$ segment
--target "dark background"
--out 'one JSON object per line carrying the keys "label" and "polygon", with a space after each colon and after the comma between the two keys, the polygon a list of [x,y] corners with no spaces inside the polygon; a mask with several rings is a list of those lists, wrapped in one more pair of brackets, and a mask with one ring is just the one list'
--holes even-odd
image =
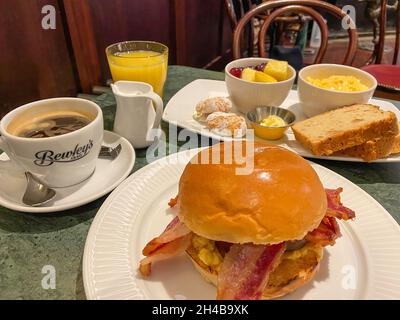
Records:
{"label": "dark background", "polygon": [[[90,93],[93,85],[105,85],[110,76],[104,51],[109,44],[127,40],[151,40],[165,43],[170,48],[169,63],[218,69],[222,68],[228,58],[231,42],[231,31],[222,0],[77,0],[0,0],[0,118],[8,111],[22,104],[43,98],[63,96],[74,96],[80,92]],[[56,30],[42,30],[41,21],[44,16],[41,11],[44,5],[53,5],[57,11]]]}

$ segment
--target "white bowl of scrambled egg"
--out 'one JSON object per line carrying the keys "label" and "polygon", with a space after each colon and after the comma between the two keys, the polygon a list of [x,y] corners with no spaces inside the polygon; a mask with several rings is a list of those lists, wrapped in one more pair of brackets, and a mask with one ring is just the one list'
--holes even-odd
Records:
{"label": "white bowl of scrambled egg", "polygon": [[308,66],[300,70],[298,80],[298,94],[302,107],[304,113],[309,117],[340,107],[348,105],[368,103],[376,88],[377,82],[373,76],[366,72],[353,67],[335,64],[318,64]]}

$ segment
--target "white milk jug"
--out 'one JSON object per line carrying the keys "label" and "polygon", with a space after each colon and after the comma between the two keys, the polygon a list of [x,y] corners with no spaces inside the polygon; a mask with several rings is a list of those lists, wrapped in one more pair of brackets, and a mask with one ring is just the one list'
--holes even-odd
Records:
{"label": "white milk jug", "polygon": [[158,135],[163,109],[163,103],[161,98],[153,90],[152,86],[144,82],[124,81],[118,81],[111,85],[117,103],[117,107],[113,131],[129,140],[134,148],[143,148],[152,144]]}

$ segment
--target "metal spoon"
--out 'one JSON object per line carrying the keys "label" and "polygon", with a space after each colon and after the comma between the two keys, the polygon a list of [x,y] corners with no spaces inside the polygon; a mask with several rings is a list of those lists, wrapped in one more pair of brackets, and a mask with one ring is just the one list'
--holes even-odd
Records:
{"label": "metal spoon", "polygon": [[52,200],[56,196],[56,192],[39,181],[29,172],[24,172],[27,180],[27,187],[24,195],[22,201],[25,204],[33,207],[37,207],[45,204]]}

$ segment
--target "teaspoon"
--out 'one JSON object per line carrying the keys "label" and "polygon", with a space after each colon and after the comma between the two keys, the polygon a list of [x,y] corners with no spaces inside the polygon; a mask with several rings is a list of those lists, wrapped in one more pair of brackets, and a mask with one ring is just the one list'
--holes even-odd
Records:
{"label": "teaspoon", "polygon": [[22,202],[27,205],[34,207],[37,207],[47,203],[53,199],[56,195],[56,192],[42,183],[29,172],[24,172],[27,180],[27,185],[25,193],[23,197]]}

